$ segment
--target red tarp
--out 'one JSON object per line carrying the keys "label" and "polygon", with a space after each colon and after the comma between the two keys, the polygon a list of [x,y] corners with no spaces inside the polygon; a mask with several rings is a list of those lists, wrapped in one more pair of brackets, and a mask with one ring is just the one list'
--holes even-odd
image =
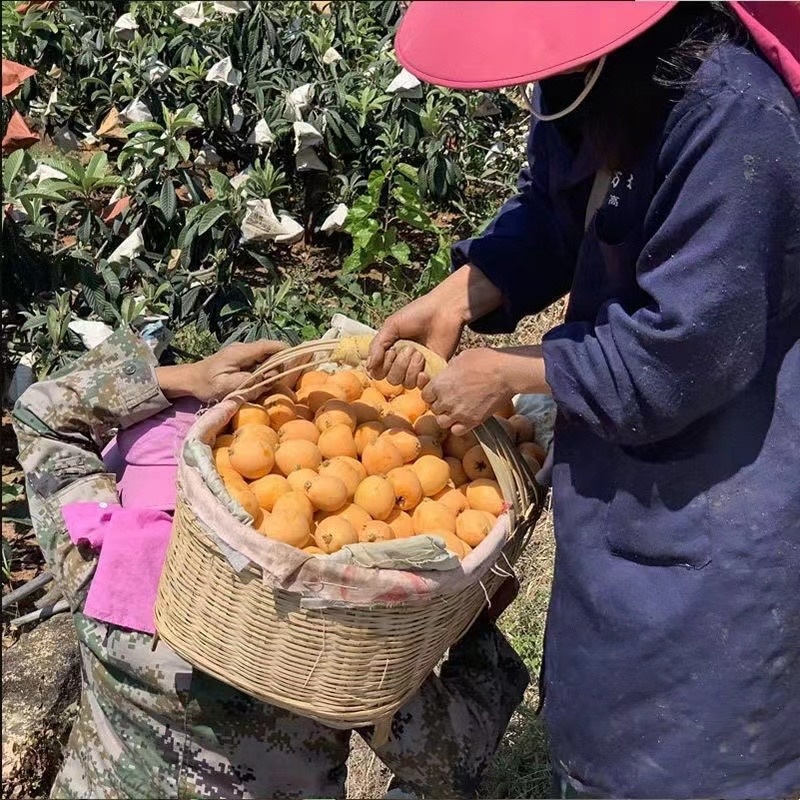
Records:
{"label": "red tarp", "polygon": [[2,70],[2,98],[7,97],[19,88],[25,80],[36,74],[36,70],[9,60],[2,59],[1,72]]}
{"label": "red tarp", "polygon": [[5,134],[2,140],[2,154],[7,155],[19,149],[26,149],[40,140],[39,135],[30,129],[21,114],[15,110],[10,120]]}

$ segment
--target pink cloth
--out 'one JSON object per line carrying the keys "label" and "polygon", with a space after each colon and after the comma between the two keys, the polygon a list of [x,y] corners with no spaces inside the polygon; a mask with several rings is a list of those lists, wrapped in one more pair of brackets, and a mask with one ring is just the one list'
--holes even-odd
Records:
{"label": "pink cloth", "polygon": [[67,530],[73,543],[78,544],[84,542],[100,553],[96,570],[90,586],[84,610],[86,616],[133,630],[154,634],[154,605],[172,528],[172,518],[167,512],[151,509],[132,509],[101,503],[75,503],[64,506],[62,510]]}
{"label": "pink cloth", "polygon": [[103,459],[107,469],[116,475],[122,506],[99,503],[77,503],[64,506],[62,511],[68,533],[73,543],[85,542],[100,553],[84,609],[87,616],[123,627],[151,634],[155,633],[153,609],[172,527],[171,513],[175,508],[177,460],[179,449],[201,406],[196,400],[183,399],[156,415],[120,432],[103,452]]}
{"label": "pink cloth", "polygon": [[175,502],[178,452],[201,406],[198,401],[189,398],[179,400],[167,409],[119,433],[102,454],[107,467],[116,474],[122,506],[128,508],[146,508],[170,511],[174,510]]}
{"label": "pink cloth", "polygon": [[759,48],[774,68],[783,78],[789,88],[795,96],[800,97],[800,0],[763,0],[759,2],[731,2],[731,5],[749,31]]}

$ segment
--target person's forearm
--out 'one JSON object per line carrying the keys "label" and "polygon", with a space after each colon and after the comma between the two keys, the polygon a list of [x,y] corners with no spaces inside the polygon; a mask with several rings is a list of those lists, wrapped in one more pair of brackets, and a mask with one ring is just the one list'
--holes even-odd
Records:
{"label": "person's forearm", "polygon": [[440,304],[444,313],[454,314],[462,324],[468,324],[498,308],[503,303],[503,293],[484,274],[481,270],[470,264],[464,264],[431,292]]}
{"label": "person's forearm", "polygon": [[196,364],[185,364],[184,365],[162,366],[157,367],[155,371],[158,384],[164,396],[171,401],[184,397],[191,397],[196,395]]}
{"label": "person's forearm", "polygon": [[496,349],[496,368],[498,376],[512,395],[521,394],[550,394],[551,390],[546,380],[544,363],[541,345],[531,345]]}

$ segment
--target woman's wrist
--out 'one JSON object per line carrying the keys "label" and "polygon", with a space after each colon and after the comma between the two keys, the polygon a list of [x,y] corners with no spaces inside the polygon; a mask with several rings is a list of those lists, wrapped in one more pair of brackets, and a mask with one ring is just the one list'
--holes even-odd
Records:
{"label": "woman's wrist", "polygon": [[551,394],[550,388],[546,380],[545,369],[541,345],[530,345],[517,347],[499,348],[495,350],[495,373],[505,388],[508,394],[512,396],[519,394]]}
{"label": "woman's wrist", "polygon": [[444,313],[452,314],[463,325],[468,324],[497,309],[503,302],[503,294],[486,276],[480,269],[471,264],[465,264],[454,272],[432,292]]}
{"label": "woman's wrist", "polygon": [[197,364],[184,364],[180,365],[162,366],[156,367],[156,377],[160,390],[168,400],[174,400],[184,397],[197,397]]}

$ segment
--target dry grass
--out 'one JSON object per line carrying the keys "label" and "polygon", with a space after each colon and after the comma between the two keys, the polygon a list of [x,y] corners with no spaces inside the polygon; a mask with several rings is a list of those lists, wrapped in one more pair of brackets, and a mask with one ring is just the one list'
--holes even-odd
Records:
{"label": "dry grass", "polygon": [[490,336],[476,334],[469,331],[465,331],[461,344],[463,348],[484,346],[493,347],[498,347],[533,344],[539,343],[546,332],[557,325],[562,321],[566,305],[566,298],[552,305],[539,314],[524,318],[519,324],[515,333]]}
{"label": "dry grass", "polygon": [[[545,731],[535,713],[538,705],[538,676],[541,660],[544,626],[552,576],[554,545],[552,514],[549,509],[542,514],[528,546],[516,566],[522,586],[519,597],[501,618],[500,626],[531,672],[532,682],[523,702],[516,711],[482,786],[480,796],[488,798],[541,798],[550,796],[550,768]],[[349,762],[348,798],[378,798],[384,796],[391,774],[358,735],[352,737],[353,749]],[[514,334],[489,337],[466,332],[462,341],[462,347],[503,346],[538,343],[544,334],[562,320],[566,302],[561,301],[538,315],[524,319]]]}
{"label": "dry grass", "polygon": [[367,800],[373,798],[382,798],[386,793],[391,776],[390,772],[372,750],[367,746],[359,735],[354,733],[351,737],[351,752],[348,761],[347,796],[352,800]]}
{"label": "dry grass", "polygon": [[538,678],[541,661],[545,619],[549,599],[554,550],[552,515],[549,509],[540,519],[528,548],[517,564],[517,571],[522,584],[521,594],[501,619],[501,628],[530,670],[533,679],[524,700],[513,717],[492,765],[485,778],[481,793],[482,797],[501,798],[540,798],[549,796],[550,784],[550,768],[545,731],[535,712],[539,703]]}

